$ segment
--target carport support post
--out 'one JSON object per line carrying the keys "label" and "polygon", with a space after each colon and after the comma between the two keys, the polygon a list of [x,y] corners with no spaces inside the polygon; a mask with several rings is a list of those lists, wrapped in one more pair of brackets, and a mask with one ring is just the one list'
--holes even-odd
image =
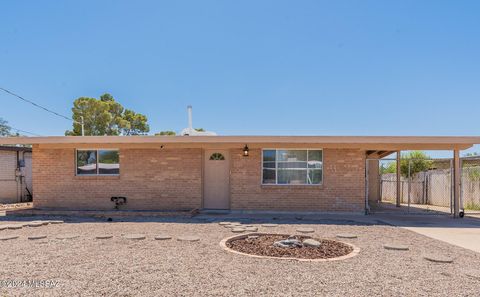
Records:
{"label": "carport support post", "polygon": [[397,151],[396,162],[396,207],[400,207],[401,205],[401,159],[401,151]]}
{"label": "carport support post", "polygon": [[460,205],[460,188],[461,178],[460,163],[459,150],[455,148],[454,152],[453,169],[454,178],[453,189],[453,194],[454,214],[453,212],[454,218],[458,218],[459,217]]}

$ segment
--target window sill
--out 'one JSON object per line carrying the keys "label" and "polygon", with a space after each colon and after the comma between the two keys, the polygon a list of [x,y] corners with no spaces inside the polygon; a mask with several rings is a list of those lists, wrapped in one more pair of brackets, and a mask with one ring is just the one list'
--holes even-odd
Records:
{"label": "window sill", "polygon": [[75,179],[90,180],[118,180],[120,179],[120,175],[75,175],[74,177]]}
{"label": "window sill", "polygon": [[310,185],[290,184],[261,184],[261,188],[264,189],[286,189],[284,188],[293,189],[323,189],[325,185],[321,184]]}

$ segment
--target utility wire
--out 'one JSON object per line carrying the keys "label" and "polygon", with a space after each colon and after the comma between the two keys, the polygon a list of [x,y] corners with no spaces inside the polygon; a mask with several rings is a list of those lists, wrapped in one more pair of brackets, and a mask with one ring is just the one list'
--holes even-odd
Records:
{"label": "utility wire", "polygon": [[41,136],[41,135],[27,131],[19,129],[9,126],[10,129],[15,131],[24,133],[29,134],[35,136]]}
{"label": "utility wire", "polygon": [[32,101],[27,99],[8,90],[4,88],[0,87],[0,91],[1,90],[15,97],[33,105],[50,113],[63,118],[70,121],[77,123],[74,119],[58,113],[54,111],[40,105]]}

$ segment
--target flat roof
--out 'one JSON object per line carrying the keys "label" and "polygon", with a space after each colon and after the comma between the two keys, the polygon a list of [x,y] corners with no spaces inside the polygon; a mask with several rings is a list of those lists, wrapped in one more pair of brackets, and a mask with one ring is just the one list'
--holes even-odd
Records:
{"label": "flat roof", "polygon": [[153,147],[161,145],[169,145],[173,147],[211,147],[217,145],[224,147],[235,147],[247,145],[251,147],[291,147],[298,146],[303,147],[354,148],[365,149],[412,150],[416,149],[429,150],[441,150],[466,149],[471,147],[475,144],[480,144],[480,136],[48,136],[44,137],[0,137],[0,145],[27,144],[49,147],[81,147],[92,145],[110,147],[114,145],[141,147]]}

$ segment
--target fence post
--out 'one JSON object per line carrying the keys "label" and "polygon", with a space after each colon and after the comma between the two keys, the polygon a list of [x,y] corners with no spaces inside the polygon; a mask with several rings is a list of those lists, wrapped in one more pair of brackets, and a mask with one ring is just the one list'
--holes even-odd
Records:
{"label": "fence post", "polygon": [[400,165],[401,159],[401,151],[397,151],[396,164],[396,207],[400,207],[401,205],[401,182],[400,184],[401,176],[401,163]]}
{"label": "fence post", "polygon": [[454,218],[458,218],[459,217],[460,207],[460,194],[461,176],[460,165],[459,150],[455,148],[454,152],[453,173],[454,177],[453,181],[453,186]]}

